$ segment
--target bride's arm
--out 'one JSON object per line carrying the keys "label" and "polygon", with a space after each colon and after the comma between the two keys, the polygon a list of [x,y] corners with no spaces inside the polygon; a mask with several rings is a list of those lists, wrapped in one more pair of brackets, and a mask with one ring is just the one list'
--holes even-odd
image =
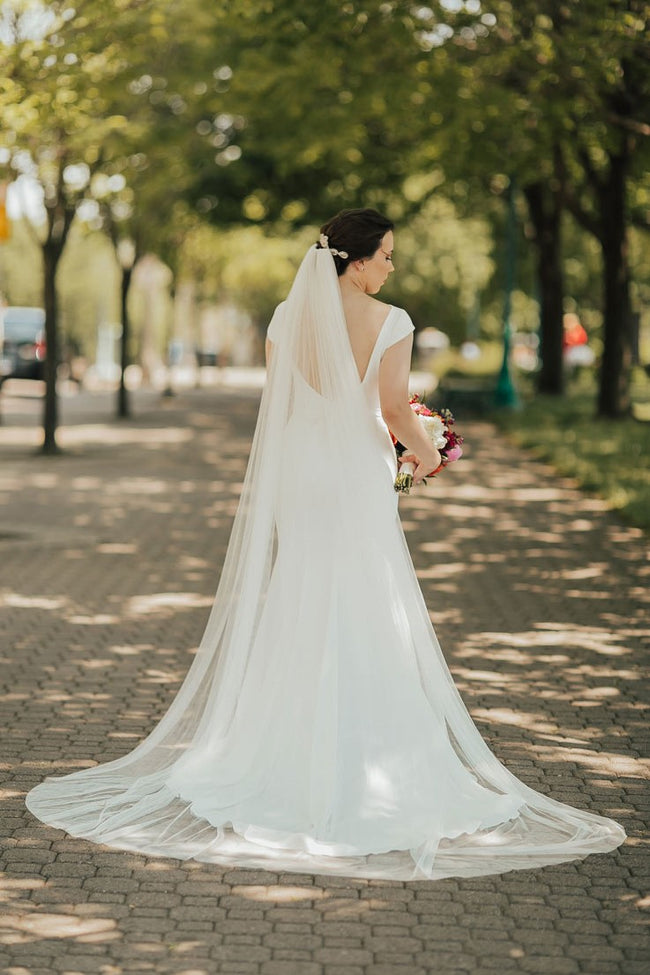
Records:
{"label": "bride's arm", "polygon": [[422,425],[409,405],[409,379],[413,338],[412,334],[402,339],[387,349],[381,361],[379,372],[379,392],[381,409],[384,420],[395,437],[417,458],[418,464],[414,473],[414,483],[417,483],[437,468],[441,462],[440,454],[423,431]]}

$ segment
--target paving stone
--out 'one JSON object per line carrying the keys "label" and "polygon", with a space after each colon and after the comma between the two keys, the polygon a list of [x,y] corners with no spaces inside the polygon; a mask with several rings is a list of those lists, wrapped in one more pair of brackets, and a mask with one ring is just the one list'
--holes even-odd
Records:
{"label": "paving stone", "polygon": [[44,869],[49,866],[53,866],[55,864],[44,864],[34,861],[21,861],[11,862],[4,867],[4,871],[9,876],[27,876],[32,877],[36,875],[46,876]]}
{"label": "paving stone", "polygon": [[212,881],[209,874],[202,878],[200,882],[193,880],[189,882],[181,882],[175,888],[178,893],[184,896],[214,898],[215,902],[219,897],[230,893],[230,887],[220,882]]}
{"label": "paving stone", "polygon": [[[367,975],[427,975],[427,970],[420,967],[414,967],[410,961],[403,964],[393,964],[389,965],[381,964],[374,964],[366,968]],[[331,975],[330,969],[326,975]]]}
{"label": "paving stone", "polygon": [[419,939],[411,937],[395,937],[377,936],[369,935],[365,940],[365,947],[376,953],[383,951],[390,951],[396,953],[407,953],[421,950],[423,944]]}
{"label": "paving stone", "polygon": [[[3,858],[5,865],[12,864],[18,861],[27,862],[31,865],[36,864],[49,864],[56,859],[56,854],[48,849],[39,850],[31,847],[25,848],[12,848],[6,849],[3,853]],[[94,873],[94,868],[90,868]]]}
{"label": "paving stone", "polygon": [[268,960],[271,956],[271,949],[260,945],[244,945],[223,944],[214,947],[211,952],[211,957],[217,961],[228,960],[242,960],[247,962]]}
{"label": "paving stone", "polygon": [[72,970],[75,974],[78,972],[92,974],[96,973],[99,964],[97,956],[93,955],[75,955],[73,959],[69,957],[61,956],[55,956],[52,960],[52,970],[64,972]]}
{"label": "paving stone", "polygon": [[322,938],[316,935],[293,934],[278,932],[274,933],[264,934],[262,938],[262,944],[274,949],[279,948],[296,948],[301,950],[321,947],[323,943]]}
{"label": "paving stone", "polygon": [[[188,906],[174,906],[169,909],[169,918],[182,921],[195,921],[200,920],[214,923],[220,925],[226,915],[225,909],[213,906],[199,907],[195,905]],[[179,899],[176,899],[175,905],[178,905]]]}
{"label": "paving stone", "polygon": [[[48,958],[41,955],[32,956],[28,953],[20,952],[20,963],[11,967],[15,969],[16,975],[47,975],[51,975],[53,968],[53,958]],[[11,968],[6,970],[8,975],[13,975]]]}
{"label": "paving stone", "polygon": [[[132,901],[132,892],[136,891],[141,895],[148,893],[141,888],[137,881],[123,878],[90,877],[82,880],[82,889],[88,890],[94,893],[111,892],[129,894]],[[171,895],[175,897],[178,895]]]}
{"label": "paving stone", "polygon": [[94,903],[109,904],[124,904],[126,901],[126,895],[117,893],[97,891],[92,893],[92,899]]}
{"label": "paving stone", "polygon": [[249,920],[225,918],[218,921],[218,929],[220,933],[224,935],[245,934],[253,934],[261,937],[268,934],[273,931],[274,927],[271,922],[264,920]]}
{"label": "paving stone", "polygon": [[414,926],[417,922],[417,918],[406,910],[402,911],[392,911],[373,910],[367,917],[367,922],[372,926],[380,927],[387,925],[398,927],[404,929]]}
{"label": "paving stone", "polygon": [[413,954],[402,952],[387,951],[383,950],[374,951],[374,960],[379,963],[393,965],[398,964],[407,964],[414,965],[415,963]]}
{"label": "paving stone", "polygon": [[[321,921],[321,914],[310,908],[297,908],[276,907],[272,908],[267,908],[264,912],[264,916],[265,920],[270,921],[274,926],[277,922],[300,923],[314,925]],[[228,912],[230,917],[232,912]]]}
{"label": "paving stone", "polygon": [[442,970],[446,972],[448,969],[454,972],[458,971],[475,973],[476,965],[476,958],[472,955],[465,955],[461,952],[448,952],[443,947],[438,950],[415,955],[415,964],[423,966],[427,971],[436,972]]}
{"label": "paving stone", "polygon": [[276,921],[272,926],[276,932],[283,932],[295,934],[311,934],[313,929],[315,931],[318,926],[317,924],[312,925],[307,923],[295,923]]}
{"label": "paving stone", "polygon": [[344,937],[326,937],[322,939],[322,947],[343,948],[360,948],[364,947],[365,937],[358,938]]}
{"label": "paving stone", "polygon": [[259,975],[260,970],[260,966],[256,963],[221,961],[219,965],[219,972],[228,973],[237,973],[237,975]]}
{"label": "paving stone", "polygon": [[306,949],[302,950],[298,949],[288,949],[274,948],[272,954],[272,960],[280,961],[301,962],[311,962],[312,958],[312,952]]}
{"label": "paving stone", "polygon": [[169,909],[177,907],[181,901],[181,896],[177,893],[156,893],[135,891],[129,895],[129,904],[136,908],[140,906],[163,908]]}
{"label": "paving stone", "polygon": [[588,972],[592,971],[598,975],[617,975],[621,970],[621,965],[617,962],[607,962],[601,959],[594,962],[594,966],[590,967],[589,963],[581,962],[581,970],[584,972]]}
{"label": "paving stone", "polygon": [[406,931],[412,933],[409,929],[403,926],[401,927],[397,925],[384,924],[377,926],[371,926],[371,935],[387,938],[402,937]]}
{"label": "paving stone", "polygon": [[[272,872],[241,869],[229,870],[223,874],[222,880],[223,884],[229,887],[237,887],[238,885],[251,886],[256,886],[262,889],[270,885],[274,885],[278,883],[278,875]],[[297,882],[294,879],[293,884]]]}
{"label": "paving stone", "polygon": [[352,965],[366,965],[373,961],[372,953],[363,949],[341,948],[319,948],[314,951],[314,960],[321,962],[325,965],[331,964]]}
{"label": "paving stone", "polygon": [[360,966],[336,965],[328,965],[326,969],[326,975],[364,975],[364,971],[373,971],[375,968],[365,969]]}
{"label": "paving stone", "polygon": [[[342,889],[363,890],[368,890],[368,880],[336,876],[316,875],[314,878],[314,885],[318,887],[339,891]],[[392,889],[402,889],[399,887]]]}
{"label": "paving stone", "polygon": [[539,973],[545,975],[571,975],[580,971],[577,963],[571,959],[567,958],[548,958],[550,957],[539,958],[523,957],[519,963],[522,971],[536,975]]}
{"label": "paving stone", "polygon": [[298,962],[279,961],[275,960],[262,963],[259,969],[260,975],[322,975],[323,970],[321,965],[315,962],[308,962],[296,961]]}
{"label": "paving stone", "polygon": [[[568,957],[576,958],[583,963],[587,960],[592,960],[599,963],[606,962],[623,962],[626,954],[623,950],[604,944],[600,944],[596,946],[583,944],[571,944],[565,949]],[[648,957],[648,947],[650,947],[650,938],[646,938],[645,956]]]}
{"label": "paving stone", "polygon": [[407,907],[408,911],[414,915],[440,917],[441,913],[446,917],[457,917],[463,913],[463,908],[461,904],[451,902],[445,906],[443,913],[439,905],[436,901],[422,900],[418,899],[408,904]]}
{"label": "paving stone", "polygon": [[220,942],[226,945],[246,945],[257,946],[261,944],[261,940],[259,936],[246,934],[237,934],[233,935],[223,935]]}
{"label": "paving stone", "polygon": [[162,908],[147,907],[142,905],[126,904],[130,912],[134,916],[146,919],[157,918],[169,918],[169,911]]}
{"label": "paving stone", "polygon": [[578,924],[572,919],[568,919],[564,916],[555,921],[555,926],[561,931],[565,931],[570,934],[576,931],[583,935],[611,935],[613,932],[611,924],[586,917],[580,920]]}
{"label": "paving stone", "polygon": [[480,960],[480,967],[477,971],[477,975],[480,975],[481,972],[504,971],[517,971],[518,967],[518,960],[511,957],[503,957],[494,956],[490,957],[482,956]]}
{"label": "paving stone", "polygon": [[237,919],[263,919],[266,913],[264,909],[251,906],[248,902],[239,906],[233,906],[226,910],[225,914],[228,918]]}

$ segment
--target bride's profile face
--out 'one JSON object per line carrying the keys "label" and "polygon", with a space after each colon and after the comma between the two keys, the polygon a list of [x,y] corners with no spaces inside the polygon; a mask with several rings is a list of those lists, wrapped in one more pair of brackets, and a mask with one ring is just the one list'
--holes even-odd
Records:
{"label": "bride's profile face", "polygon": [[373,256],[364,262],[365,288],[367,294],[377,294],[393,271],[392,254],[394,246],[394,237],[393,232],[389,230],[383,237],[378,249]]}

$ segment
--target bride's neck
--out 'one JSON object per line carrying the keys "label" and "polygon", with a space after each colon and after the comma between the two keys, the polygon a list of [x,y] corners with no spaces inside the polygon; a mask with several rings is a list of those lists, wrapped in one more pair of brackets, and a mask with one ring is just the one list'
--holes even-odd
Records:
{"label": "bride's neck", "polygon": [[349,272],[339,277],[339,284],[343,298],[355,297],[366,294],[365,286],[360,276],[357,277],[355,274]]}

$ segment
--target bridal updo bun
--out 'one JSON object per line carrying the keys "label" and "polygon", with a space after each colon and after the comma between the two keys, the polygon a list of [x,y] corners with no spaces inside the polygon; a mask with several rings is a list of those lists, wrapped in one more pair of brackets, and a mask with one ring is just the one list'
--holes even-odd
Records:
{"label": "bridal updo bun", "polygon": [[329,247],[346,253],[348,257],[344,258],[337,254],[333,255],[338,276],[341,276],[351,261],[371,258],[377,251],[385,234],[394,228],[394,223],[374,209],[368,208],[342,210],[322,226],[320,230],[328,239]]}

